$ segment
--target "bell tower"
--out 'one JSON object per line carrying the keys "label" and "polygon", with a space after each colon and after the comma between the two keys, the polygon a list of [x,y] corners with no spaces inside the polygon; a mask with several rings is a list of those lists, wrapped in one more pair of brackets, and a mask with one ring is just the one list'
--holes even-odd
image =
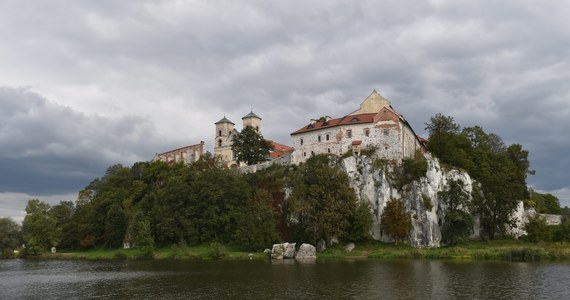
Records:
{"label": "bell tower", "polygon": [[242,118],[243,124],[243,128],[245,128],[248,126],[250,126],[254,128],[259,134],[261,129],[260,127],[262,119],[258,116],[252,111],[251,112],[243,117]]}
{"label": "bell tower", "polygon": [[229,120],[224,116],[222,119],[215,123],[216,130],[215,134],[214,149],[214,156],[218,156],[222,158],[222,160],[229,163],[233,162],[233,153],[231,149],[232,144],[233,134],[235,124]]}

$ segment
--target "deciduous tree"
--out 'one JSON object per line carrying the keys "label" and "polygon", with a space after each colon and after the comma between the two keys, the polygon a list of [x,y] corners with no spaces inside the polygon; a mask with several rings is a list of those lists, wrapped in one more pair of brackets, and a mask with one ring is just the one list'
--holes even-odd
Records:
{"label": "deciduous tree", "polygon": [[404,241],[407,238],[412,227],[411,218],[410,214],[406,210],[405,206],[402,200],[391,199],[387,204],[382,214],[381,223],[381,227],[383,231],[393,238],[396,243],[397,244]]}
{"label": "deciduous tree", "polygon": [[269,141],[265,140],[259,132],[251,126],[246,126],[239,134],[234,137],[232,147],[232,151],[235,153],[237,162],[243,162],[250,166],[266,160],[269,154],[269,151],[273,149],[272,145]]}

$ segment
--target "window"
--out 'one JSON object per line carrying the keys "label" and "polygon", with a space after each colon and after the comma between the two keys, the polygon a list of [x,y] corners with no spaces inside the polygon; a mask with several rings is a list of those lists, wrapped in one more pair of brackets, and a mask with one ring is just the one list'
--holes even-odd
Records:
{"label": "window", "polygon": [[222,141],[220,138],[218,141],[218,147],[222,147]]}
{"label": "window", "polygon": [[387,129],[383,129],[383,135],[388,136],[389,134],[389,130]]}
{"label": "window", "polygon": [[370,133],[370,131],[367,127],[365,130],[364,128],[364,133],[366,137],[369,137]]}
{"label": "window", "polygon": [[318,135],[318,142],[321,142],[321,135]]}
{"label": "window", "polygon": [[302,139],[304,138],[300,138],[300,145],[303,145],[304,140]]}
{"label": "window", "polygon": [[327,153],[331,153],[330,148],[328,148],[327,151]]}
{"label": "window", "polygon": [[303,152],[303,157],[306,157],[306,152]]}
{"label": "window", "polygon": [[314,156],[315,155],[314,151],[311,151],[311,156]]}
{"label": "window", "polygon": [[352,129],[351,131],[350,129],[346,131],[346,132],[348,138],[352,138]]}
{"label": "window", "polygon": [[326,141],[329,141],[330,139],[330,135],[328,134],[327,133],[325,137]]}
{"label": "window", "polygon": [[221,136],[222,135],[222,131],[220,129],[218,132],[218,136]]}

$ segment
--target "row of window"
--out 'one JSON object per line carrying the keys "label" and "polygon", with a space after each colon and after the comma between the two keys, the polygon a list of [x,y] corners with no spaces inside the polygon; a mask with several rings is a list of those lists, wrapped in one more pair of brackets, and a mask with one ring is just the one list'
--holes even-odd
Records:
{"label": "row of window", "polygon": [[[332,153],[331,152],[330,148],[328,148],[327,151],[328,154]],[[306,157],[307,153],[305,152],[303,152],[303,157]],[[311,156],[315,155],[314,151],[311,151]]]}
{"label": "row of window", "polygon": [[[352,138],[352,129],[348,129],[347,131],[346,129],[346,134],[347,138]],[[371,136],[370,135],[370,130],[369,128],[365,128],[364,131],[364,135],[367,137]],[[383,129],[383,135],[388,136],[389,134],[389,130],[387,129]],[[325,141],[329,141],[330,139],[330,134],[326,133],[328,134],[325,134]],[[299,142],[301,146],[304,145],[304,140],[302,137],[299,141]],[[323,136],[319,135],[317,137],[318,142],[320,142],[322,141],[322,137]]]}

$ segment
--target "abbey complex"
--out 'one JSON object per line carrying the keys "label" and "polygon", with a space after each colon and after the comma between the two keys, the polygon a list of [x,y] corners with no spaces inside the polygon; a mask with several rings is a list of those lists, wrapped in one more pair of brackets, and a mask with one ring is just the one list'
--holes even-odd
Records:
{"label": "abbey complex", "polygon": [[[318,154],[332,154],[340,156],[350,151],[355,154],[359,154],[360,150],[367,149],[375,151],[378,157],[389,160],[399,161],[404,158],[412,157],[417,151],[425,151],[425,140],[417,135],[403,116],[394,109],[389,101],[374,90],[360,105],[360,108],[342,117],[334,118],[327,116],[312,120],[306,125],[291,133],[292,140],[289,146],[270,140],[274,149],[268,155],[266,164],[278,163],[283,164],[298,164],[303,162],[311,156]],[[239,133],[232,121],[224,117],[215,123],[214,156],[219,158],[228,167],[245,166],[237,163],[235,155],[232,150],[233,139]],[[154,160],[161,160],[167,162],[183,162],[190,164],[196,161],[205,153],[203,141],[198,144],[183,147],[155,155]],[[251,126],[261,133],[261,118],[252,111],[242,118],[243,128]]]}

